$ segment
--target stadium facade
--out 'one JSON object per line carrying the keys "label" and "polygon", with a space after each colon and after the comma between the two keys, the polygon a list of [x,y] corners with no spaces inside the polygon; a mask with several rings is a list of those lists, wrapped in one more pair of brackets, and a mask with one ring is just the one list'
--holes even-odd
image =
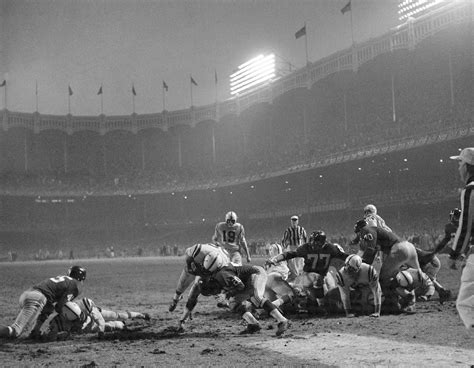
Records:
{"label": "stadium facade", "polygon": [[457,206],[458,191],[457,166],[446,158],[473,142],[473,16],[471,2],[456,2],[409,22],[385,34],[312,63],[271,84],[245,95],[207,106],[147,115],[113,116],[56,116],[3,110],[0,135],[1,213],[2,248],[33,241],[60,244],[86,239],[104,240],[128,238],[132,241],[145,237],[182,243],[209,240],[215,223],[230,209],[236,211],[246,226],[249,237],[278,239],[291,214],[301,214],[307,230],[323,228],[329,233],[350,232],[366,203],[373,203],[402,232],[416,231],[413,227],[442,227],[450,209]]}

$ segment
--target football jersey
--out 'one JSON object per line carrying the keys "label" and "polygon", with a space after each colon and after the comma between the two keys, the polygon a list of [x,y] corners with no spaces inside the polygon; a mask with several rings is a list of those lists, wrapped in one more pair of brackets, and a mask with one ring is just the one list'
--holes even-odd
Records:
{"label": "football jersey", "polygon": [[363,262],[358,273],[352,274],[348,272],[344,266],[336,273],[336,283],[340,289],[342,302],[345,310],[350,310],[350,290],[351,288],[355,289],[363,287],[369,287],[374,295],[374,305],[381,305],[381,288],[379,282],[379,277],[374,267]]}
{"label": "football jersey", "polygon": [[[199,270],[203,263],[204,259],[207,255],[215,252],[219,252],[224,258],[226,262],[229,262],[228,257],[222,249],[213,244],[206,243],[204,244],[196,244],[190,247],[185,250],[186,259],[188,270],[195,269],[195,273],[199,274]],[[195,267],[192,267],[192,263],[194,263]]]}
{"label": "football jersey", "polygon": [[254,274],[262,273],[263,269],[260,267],[248,264],[240,266],[236,266],[229,264],[221,269],[214,277],[221,285],[224,290],[228,291],[233,290],[237,287],[238,289],[238,280],[236,280],[236,276],[245,286],[248,286],[251,280],[251,276]]}
{"label": "football jersey", "polygon": [[216,225],[214,235],[212,239],[213,241],[217,242],[224,247],[227,251],[235,251],[240,249],[240,242],[245,241],[245,231],[243,225],[237,222],[230,226],[225,222],[221,222]]}
{"label": "football jersey", "polygon": [[304,258],[304,263],[303,272],[314,272],[323,276],[327,274],[331,260],[334,258],[345,260],[348,255],[338,247],[330,243],[326,243],[322,246],[317,244],[309,243],[305,243],[297,248],[296,250],[283,253],[284,260],[300,257]]}
{"label": "football jersey", "polygon": [[73,300],[79,293],[77,281],[72,278],[68,276],[56,276],[56,277],[47,279],[34,286],[32,288],[39,291],[46,296],[48,303],[53,304],[57,302],[64,302]]}

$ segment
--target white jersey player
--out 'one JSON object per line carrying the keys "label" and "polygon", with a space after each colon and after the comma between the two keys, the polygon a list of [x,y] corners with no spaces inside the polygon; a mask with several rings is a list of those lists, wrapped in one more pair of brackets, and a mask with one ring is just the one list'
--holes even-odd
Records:
{"label": "white jersey player", "polygon": [[212,238],[212,241],[217,244],[228,252],[230,260],[234,265],[242,265],[242,257],[241,248],[243,248],[246,254],[247,262],[251,261],[250,253],[246,242],[244,226],[237,222],[237,216],[235,212],[229,211],[225,216],[225,222],[220,222],[216,225],[214,234]]}
{"label": "white jersey player", "polygon": [[344,310],[347,317],[355,317],[351,310],[350,292],[351,288],[356,289],[369,288],[373,295],[375,311],[369,316],[374,317],[379,317],[381,309],[381,301],[382,293],[376,269],[370,265],[362,262],[362,257],[352,254],[346,258],[344,266],[336,273],[336,281],[339,289]]}
{"label": "white jersey player", "polygon": [[209,276],[209,272],[205,264],[208,261],[214,261],[218,259],[225,264],[229,263],[229,258],[223,249],[214,245],[215,244],[196,244],[190,247],[185,250],[185,266],[179,278],[175,294],[169,308],[170,312],[174,311],[180,299],[182,299],[182,294],[191,284],[195,280],[196,276]]}

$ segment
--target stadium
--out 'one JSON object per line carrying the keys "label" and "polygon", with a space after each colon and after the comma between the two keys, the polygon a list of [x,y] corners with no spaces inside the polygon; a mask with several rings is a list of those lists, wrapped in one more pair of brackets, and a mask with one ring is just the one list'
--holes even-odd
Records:
{"label": "stadium", "polygon": [[[121,116],[94,116],[54,115],[3,110],[0,137],[0,258],[5,261],[85,259],[111,257],[111,248],[117,257],[180,256],[191,244],[209,242],[215,226],[229,210],[235,211],[246,230],[247,241],[254,257],[265,256],[265,244],[280,241],[292,215],[297,215],[308,233],[322,228],[331,240],[348,249],[354,225],[363,215],[363,206],[373,203],[397,234],[426,250],[433,249],[451,210],[459,205],[460,182],[456,165],[448,158],[474,142],[473,89],[473,5],[468,1],[453,1],[409,20],[389,32],[339,51],[228,100],[181,110]],[[474,358],[468,338],[463,335],[456,339],[471,356],[451,366],[460,366]],[[447,361],[438,360],[430,366],[446,366]],[[172,295],[175,278],[164,294]],[[142,306],[150,309],[153,302],[147,299]],[[360,367],[363,359],[348,364]],[[293,362],[302,366],[310,363],[298,360]],[[385,360],[383,366],[397,363]],[[211,364],[200,359],[199,365]],[[93,262],[91,268],[101,268]]]}

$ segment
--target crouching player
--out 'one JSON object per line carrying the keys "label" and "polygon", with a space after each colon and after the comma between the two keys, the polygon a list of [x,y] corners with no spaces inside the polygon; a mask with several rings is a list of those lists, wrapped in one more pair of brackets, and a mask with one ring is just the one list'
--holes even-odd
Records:
{"label": "crouching player", "polygon": [[401,311],[410,314],[415,313],[415,302],[417,297],[421,300],[429,300],[435,291],[434,285],[428,276],[420,270],[409,268],[405,270],[398,272],[395,277],[391,281],[391,288],[395,290],[400,297],[400,303]]}
{"label": "crouching player", "polygon": [[361,298],[364,309],[368,309],[367,301],[369,293],[372,292],[374,303],[374,311],[369,315],[372,317],[380,317],[382,292],[380,286],[376,269],[372,266],[362,262],[362,257],[352,254],[346,258],[344,266],[336,273],[336,280],[342,303],[346,316],[350,318],[355,316],[351,307],[351,288],[360,291],[361,295],[366,296]]}
{"label": "crouching player", "polygon": [[[276,306],[264,297],[265,288],[267,277],[265,270],[261,266],[249,265],[235,266],[231,263],[222,268],[213,275],[213,282],[220,285],[214,289],[221,289],[229,296],[234,297],[236,306],[240,306],[244,301],[249,300],[252,306],[246,305],[242,318],[247,322],[247,328],[241,333],[253,333],[258,332],[261,328],[260,324],[251,312],[251,306],[258,308],[263,308],[271,316],[277,320],[278,324],[276,335],[280,336],[288,329],[289,323],[287,319],[283,316]],[[190,317],[193,309],[197,302],[197,297],[200,291],[196,291],[196,295],[189,299],[182,317],[180,321],[180,330],[183,330],[183,325]],[[202,286],[196,286],[196,288],[202,288]]]}
{"label": "crouching player", "polygon": [[185,264],[178,281],[175,294],[169,306],[169,311],[171,312],[175,310],[179,301],[183,298],[182,294],[193,282],[197,276],[207,276],[208,274],[203,267],[203,261],[207,255],[213,255],[215,259],[218,256],[224,259],[225,263],[229,262],[228,256],[222,249],[212,244],[196,244],[185,250]]}

